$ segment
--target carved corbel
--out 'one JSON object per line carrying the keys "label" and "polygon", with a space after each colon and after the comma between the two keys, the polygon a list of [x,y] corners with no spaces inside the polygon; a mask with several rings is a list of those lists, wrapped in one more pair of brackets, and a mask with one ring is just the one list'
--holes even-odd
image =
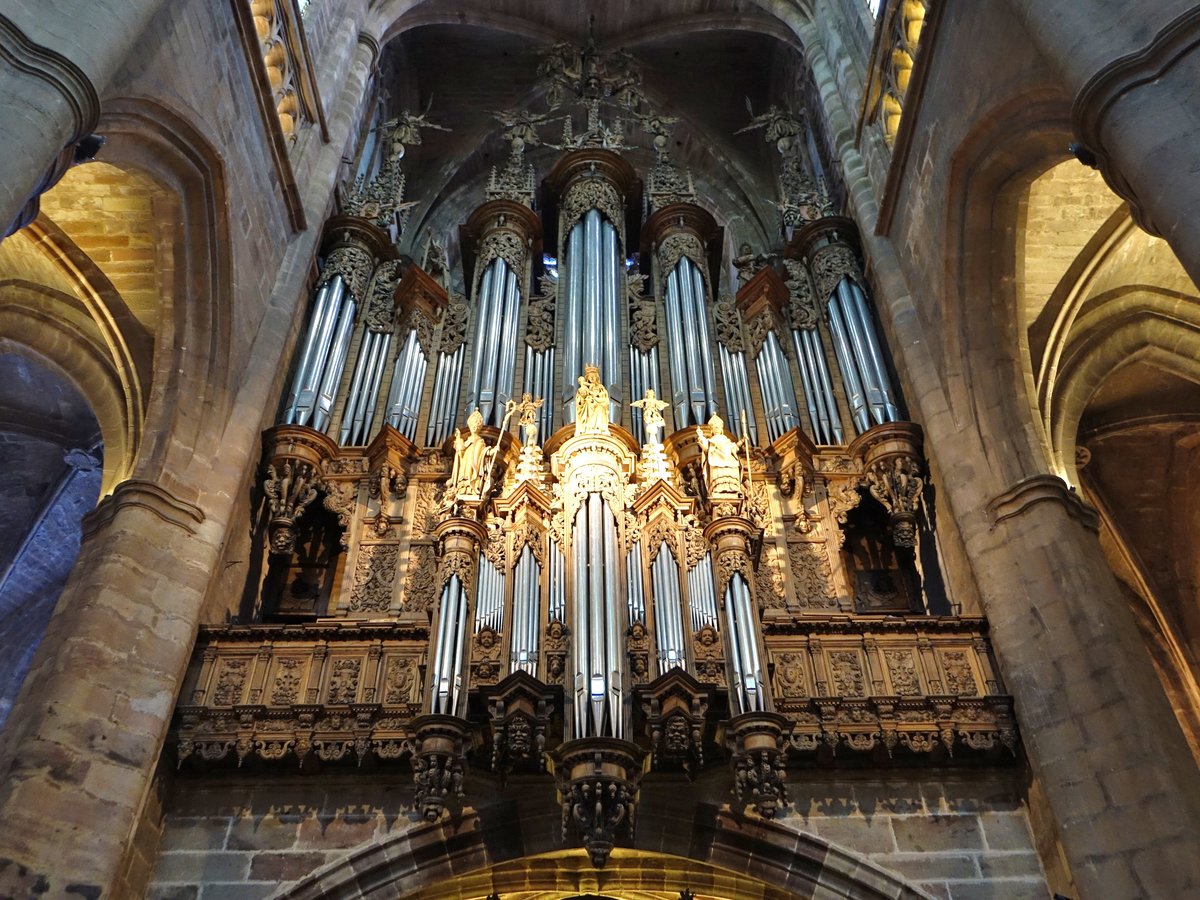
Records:
{"label": "carved corbel", "polygon": [[294,524],[324,488],[324,471],[326,464],[338,455],[338,447],[328,436],[304,426],[281,425],[264,432],[265,469],[262,484],[269,512],[268,531],[271,554],[290,555],[295,547]]}
{"label": "carved corbel", "polygon": [[704,764],[704,746],[709,704],[709,692],[704,686],[681,669],[676,668],[637,691],[638,705],[645,719],[644,732],[649,737],[654,769],[682,768],[693,781]]}
{"label": "carved corbel", "polygon": [[912,548],[916,546],[917,530],[917,514],[921,505],[925,482],[920,430],[915,424],[904,422],[895,422],[877,426],[859,436],[851,446],[850,451],[863,459],[863,485],[889,514],[893,540],[897,547]]}
{"label": "carved corbel", "polygon": [[463,784],[466,768],[466,750],[469,746],[470,726],[464,719],[446,715],[426,715],[413,720],[412,727],[415,733],[415,751],[410,760],[413,771],[415,806],[426,821],[436,822],[446,809],[455,810],[460,809],[464,794]]}
{"label": "carved corbel", "polygon": [[792,724],[786,717],[772,713],[756,712],[742,715],[730,720],[725,729],[726,745],[734,772],[734,792],[740,806],[751,805],[763,818],[772,819],[788,802],[786,792],[786,762],[785,753]]}
{"label": "carved corbel", "polygon": [[605,866],[619,833],[626,832],[633,838],[638,790],[646,768],[647,754],[635,744],[614,738],[599,737],[581,739],[564,744],[548,757],[552,764],[561,803],[563,841],[567,839],[572,824],[578,830],[593,865],[598,868]]}

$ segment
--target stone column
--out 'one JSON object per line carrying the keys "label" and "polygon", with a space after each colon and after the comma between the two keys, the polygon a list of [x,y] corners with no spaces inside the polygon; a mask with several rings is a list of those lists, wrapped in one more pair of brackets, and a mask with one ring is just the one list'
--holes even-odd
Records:
{"label": "stone column", "polygon": [[1048,3],[1043,0],[1009,0],[1051,65],[1057,68],[1066,91],[1076,96],[1072,115],[1076,135],[1115,192],[1128,201],[1136,222],[1147,230],[1167,240],[1194,281],[1200,284],[1200,229],[1194,212],[1200,207],[1200,183],[1195,175],[1200,159],[1195,137],[1200,120],[1200,105],[1196,99],[1196,86],[1200,81],[1200,7],[1189,0],[1147,0],[1135,4],[1122,0],[1075,0],[1069,3]]}
{"label": "stone column", "polygon": [[45,876],[51,896],[63,896],[68,884],[80,885],[80,895],[125,896],[121,869],[140,816],[195,635],[195,617],[217,559],[219,536],[208,535],[202,510],[149,482],[125,481],[86,518],[82,551],[49,625],[9,721],[0,755],[0,858],[12,862],[0,869],[0,896],[26,896],[39,876]]}
{"label": "stone column", "polygon": [[7,3],[0,17],[0,109],[5,110],[5,127],[0,133],[0,225],[10,223],[36,190],[55,158],[66,148],[91,133],[100,118],[100,96],[147,27],[163,0],[96,0],[86,3],[51,1]]}
{"label": "stone column", "polygon": [[[1016,713],[1034,772],[1042,783],[1080,896],[1191,896],[1200,884],[1200,780],[1189,750],[1155,674],[1132,615],[1092,531],[1088,511],[1057,477],[1034,474],[1006,486],[998,470],[1012,461],[996,459],[994,449],[1012,439],[986,421],[960,421],[951,409],[893,242],[873,232],[879,206],[862,158],[854,145],[853,118],[839,100],[833,68],[816,34],[807,35],[805,45],[843,167],[875,281],[879,312],[926,440],[927,453],[939,464],[942,505],[958,523],[980,592],[1001,673],[1016,699]],[[1090,36],[1101,23],[1080,33]]]}

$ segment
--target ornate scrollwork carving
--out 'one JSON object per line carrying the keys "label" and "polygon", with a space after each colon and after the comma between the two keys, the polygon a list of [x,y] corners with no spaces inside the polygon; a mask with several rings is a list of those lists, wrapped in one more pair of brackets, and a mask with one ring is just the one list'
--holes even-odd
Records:
{"label": "ornate scrollwork carving", "polygon": [[451,354],[465,343],[469,316],[469,309],[462,295],[451,293],[449,302],[443,315],[442,330],[438,349],[440,353]]}
{"label": "ornate scrollwork carving", "polygon": [[374,266],[374,258],[368,250],[355,244],[344,243],[337,246],[327,256],[316,286],[320,288],[330,281],[335,275],[340,275],[353,295],[361,300],[367,296],[366,291]]}
{"label": "ornate scrollwork carving", "polygon": [[659,344],[655,301],[653,296],[644,294],[646,276],[640,274],[628,276],[627,292],[630,310],[630,342],[640,353],[645,353]]}
{"label": "ornate scrollwork carving", "polygon": [[580,178],[572,184],[562,201],[560,220],[563,231],[567,232],[592,208],[598,209],[615,227],[624,243],[624,204],[618,191],[610,182],[602,178]]}
{"label": "ornate scrollwork carving", "polygon": [[783,574],[775,548],[769,546],[764,549],[762,558],[756,571],[756,580],[757,598],[760,606],[765,609],[781,609],[786,607],[785,590],[785,584]]}
{"label": "ornate scrollwork carving", "polygon": [[657,249],[660,269],[664,278],[675,270],[681,258],[686,257],[695,265],[707,286],[708,278],[705,262],[704,246],[696,235],[687,231],[674,231],[664,239]]}
{"label": "ornate scrollwork carving", "polygon": [[533,350],[543,352],[555,345],[555,322],[557,298],[557,280],[543,274],[539,281],[539,293],[530,298],[525,342]]}
{"label": "ornate scrollwork carving", "polygon": [[862,275],[856,254],[849,245],[837,241],[825,245],[815,252],[811,260],[811,269],[818,298],[823,302],[832,295],[838,283],[845,277],[861,283]]}
{"label": "ornate scrollwork carving", "polygon": [[798,604],[802,608],[837,608],[837,602],[832,583],[830,561],[824,544],[801,541],[788,543],[788,554],[792,574],[796,587]]}
{"label": "ornate scrollwork carving", "polygon": [[405,587],[405,608],[415,611],[429,611],[433,606],[437,595],[438,585],[436,580],[437,568],[437,559],[432,544],[417,544],[412,547]]}
{"label": "ornate scrollwork carving", "polygon": [[350,595],[349,608],[352,612],[386,612],[391,606],[392,590],[398,563],[399,547],[396,543],[382,544],[365,544],[359,547]]}
{"label": "ornate scrollwork carving", "polygon": [[733,296],[724,292],[714,309],[714,314],[717,340],[731,353],[743,352],[744,346],[741,329],[741,320]]}
{"label": "ornate scrollwork carving", "polygon": [[355,510],[357,499],[358,485],[354,482],[337,482],[326,480],[320,485],[324,493],[323,505],[326,510],[336,515],[338,524],[342,531],[339,541],[342,549],[347,549],[349,544],[349,526]]}
{"label": "ornate scrollwork carving", "polygon": [[480,248],[479,258],[476,268],[478,273],[477,280],[481,278],[488,265],[496,258],[502,259],[517,277],[518,290],[522,290],[523,275],[528,257],[528,250],[526,242],[521,235],[510,228],[495,228],[483,238]]}
{"label": "ornate scrollwork carving", "polygon": [[391,333],[395,323],[395,290],[400,280],[397,272],[399,261],[389,260],[380,264],[374,274],[364,316],[364,321],[368,331],[378,333]]}
{"label": "ornate scrollwork carving", "polygon": [[785,282],[789,296],[788,309],[792,328],[800,330],[812,330],[817,327],[819,315],[807,269],[800,261],[785,258],[784,263],[788,276]]}

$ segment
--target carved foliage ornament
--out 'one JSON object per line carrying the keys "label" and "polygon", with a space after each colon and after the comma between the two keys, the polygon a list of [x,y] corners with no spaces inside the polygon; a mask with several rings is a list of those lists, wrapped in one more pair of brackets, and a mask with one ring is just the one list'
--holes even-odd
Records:
{"label": "carved foliage ornament", "polygon": [[324,267],[317,282],[317,288],[322,287],[336,275],[341,276],[352,294],[360,300],[366,297],[366,291],[374,266],[374,259],[371,253],[364,248],[353,244],[341,244],[333,249],[326,258]]}
{"label": "carved foliage ornament", "polygon": [[698,237],[690,232],[676,231],[666,237],[658,247],[658,256],[660,268],[664,278],[674,271],[681,258],[686,257],[695,265],[707,286],[708,277],[704,261],[705,257],[704,247]]}
{"label": "carved foliage ornament", "polygon": [[789,293],[789,312],[792,328],[799,330],[812,330],[817,327],[818,313],[811,283],[806,267],[797,260],[785,259],[784,263],[788,276],[785,283]]}
{"label": "carved foliage ornament", "polygon": [[477,267],[477,287],[476,291],[478,295],[478,284],[490,263],[497,258],[503,260],[517,277],[518,292],[523,293],[523,276],[528,256],[526,243],[519,233],[507,228],[499,228],[491,231],[482,239]]}
{"label": "carved foliage ornament", "polygon": [[714,314],[717,340],[731,353],[743,352],[744,346],[741,330],[741,319],[733,298],[730,294],[724,293],[714,308]]}
{"label": "carved foliage ornament", "polygon": [[630,341],[640,353],[646,353],[659,344],[655,301],[653,297],[644,294],[646,275],[629,275],[627,289],[630,308]]}
{"label": "carved foliage ornament", "polygon": [[870,465],[866,472],[867,485],[873,497],[881,503],[891,516],[893,539],[897,547],[914,547],[916,540],[915,517],[920,503],[924,482],[919,461],[910,456],[896,456],[889,459],[878,460]]}
{"label": "carved foliage ornament", "polygon": [[436,596],[438,584],[436,580],[437,568],[437,561],[433,546],[428,544],[413,545],[409,565],[405,588],[406,608],[412,611],[429,611],[433,606]]}
{"label": "carved foliage ornament", "polygon": [[351,589],[349,607],[352,612],[370,611],[375,612],[386,612],[391,604],[392,589],[396,574],[399,552],[399,545],[390,544],[367,544],[360,546],[355,566],[354,578]]}
{"label": "carved foliage ornament", "polygon": [[560,219],[563,232],[567,232],[592,208],[598,209],[617,230],[622,246],[624,242],[624,205],[621,196],[612,184],[599,177],[578,179],[568,190],[566,195],[563,199]]}
{"label": "carved foliage ornament", "polygon": [[525,342],[533,350],[543,352],[554,346],[555,340],[554,330],[557,299],[557,281],[549,276],[542,276],[539,282],[539,293],[531,298],[528,307],[528,316]]}
{"label": "carved foliage ornament", "polygon": [[399,281],[397,274],[398,261],[385,261],[376,269],[364,317],[368,331],[376,333],[389,333],[394,329],[395,310],[394,293]]}
{"label": "carved foliage ornament", "polygon": [[862,276],[857,257],[852,248],[847,244],[836,242],[825,245],[815,252],[811,261],[812,272],[818,297],[823,301],[832,296],[837,285],[843,278],[849,278],[861,284]]}
{"label": "carved foliage ornament", "polygon": [[837,608],[837,603],[831,580],[831,567],[824,543],[794,542],[788,545],[788,552],[791,569],[797,592],[799,605],[803,608]]}
{"label": "carved foliage ornament", "polygon": [[439,348],[440,352],[448,355],[453,353],[465,342],[469,317],[469,309],[463,298],[456,294],[451,294],[449,303],[443,317],[442,330]]}
{"label": "carved foliage ornament", "polygon": [[295,534],[293,528],[296,520],[317,496],[320,478],[309,463],[289,461],[284,462],[279,470],[272,464],[268,464],[263,486],[267,498],[270,517],[269,529],[271,554],[289,555],[295,548]]}

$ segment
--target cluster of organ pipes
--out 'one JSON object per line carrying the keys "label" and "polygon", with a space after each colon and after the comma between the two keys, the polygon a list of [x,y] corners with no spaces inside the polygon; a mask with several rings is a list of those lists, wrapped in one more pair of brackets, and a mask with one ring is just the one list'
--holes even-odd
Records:
{"label": "cluster of organ pipes", "polygon": [[[570,153],[557,167],[560,264],[532,291],[542,260],[538,214],[512,200],[490,200],[474,213],[467,233],[481,259],[466,298],[453,296],[445,282],[424,286],[426,301],[411,301],[398,252],[341,230],[328,248],[281,421],[325,432],[345,446],[368,446],[385,425],[432,450],[445,452],[468,411],[478,409],[495,459],[495,428],[507,429],[519,398],[545,401],[521,419],[522,461],[544,493],[562,488],[563,475],[546,473],[538,448],[577,422],[577,392],[591,368],[602,375],[605,420],[630,429],[643,461],[660,433],[703,427],[718,409],[728,410],[733,430],[755,445],[777,441],[799,426],[819,445],[842,445],[849,430],[859,433],[900,416],[845,220],[812,223],[789,244],[788,282],[768,267],[740,288],[721,319],[712,287],[723,279],[707,258],[723,239],[712,215],[686,202],[658,210],[644,225],[641,260],[650,288],[627,269],[632,250],[611,199],[637,209],[629,164],[610,151],[591,149]],[[575,737],[623,737],[631,675],[627,644],[630,629],[639,625],[652,637],[649,677],[695,666],[694,638],[705,629],[720,636],[732,704],[741,712],[764,711],[769,705],[753,586],[742,571],[724,579],[718,594],[714,551],[686,560],[678,548],[632,536],[614,498],[595,486],[580,493],[571,520],[536,552],[528,542],[512,549],[511,565],[489,559],[477,546],[469,575],[458,569],[438,581],[427,682],[429,712],[462,715],[469,681],[473,638],[487,631],[506,649],[507,667],[565,687]],[[511,492],[513,474],[501,465],[442,513],[489,521],[487,485]],[[551,665],[545,637],[552,622],[562,626],[568,663]],[[621,401],[659,395],[668,401],[652,427],[646,407]],[[630,457],[628,472],[604,472],[636,494],[639,461]],[[588,193],[611,172],[606,192]],[[807,296],[811,315],[796,313]],[[640,304],[636,337],[632,311]]]}

